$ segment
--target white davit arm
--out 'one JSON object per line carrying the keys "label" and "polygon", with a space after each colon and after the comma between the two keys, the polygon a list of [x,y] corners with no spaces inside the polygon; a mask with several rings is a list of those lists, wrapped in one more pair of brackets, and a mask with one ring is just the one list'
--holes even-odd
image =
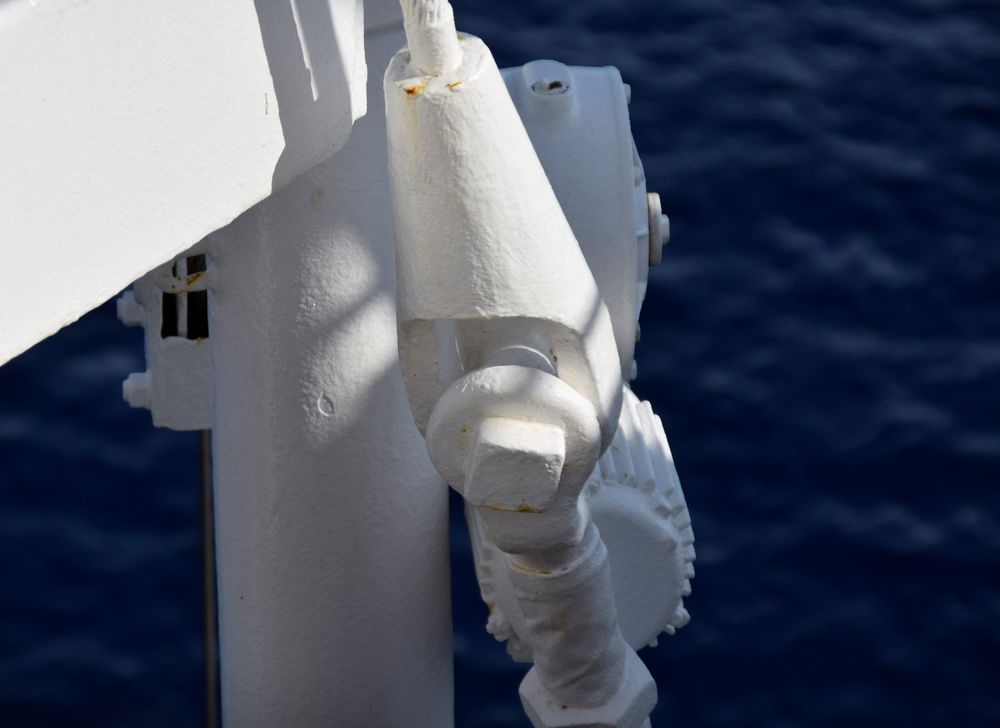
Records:
{"label": "white davit arm", "polygon": [[640,728],[656,703],[656,684],[619,629],[606,547],[591,519],[583,487],[615,434],[623,395],[622,371],[611,319],[588,263],[553,191],[490,52],[481,39],[456,35],[449,3],[403,1],[409,47],[393,57],[385,77],[389,166],[395,227],[400,361],[415,420],[425,437],[433,464],[478,514],[490,539],[504,555],[504,566],[526,621],[525,633],[535,664],[521,685],[521,699],[535,727],[606,726]]}

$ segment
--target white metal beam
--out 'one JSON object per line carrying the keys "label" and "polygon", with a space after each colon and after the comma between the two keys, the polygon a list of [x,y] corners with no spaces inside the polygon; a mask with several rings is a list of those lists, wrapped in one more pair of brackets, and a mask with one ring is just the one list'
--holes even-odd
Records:
{"label": "white metal beam", "polygon": [[0,291],[0,365],[86,312],[155,266],[169,260],[344,145],[354,120],[366,113],[362,0],[59,0],[0,0],[0,265],[5,275]]}

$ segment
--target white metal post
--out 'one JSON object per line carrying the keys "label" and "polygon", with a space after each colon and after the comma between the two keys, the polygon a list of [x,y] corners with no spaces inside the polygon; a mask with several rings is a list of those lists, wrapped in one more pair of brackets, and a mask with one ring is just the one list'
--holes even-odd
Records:
{"label": "white metal post", "polygon": [[446,728],[454,722],[448,556],[447,489],[428,460],[424,443],[413,423],[397,361],[393,253],[381,77],[391,54],[405,44],[398,16],[397,2],[365,3],[372,16],[366,41],[369,115],[358,121],[345,148],[217,233],[211,247],[212,279],[210,333],[213,351],[213,442],[223,718],[228,726],[404,726]]}

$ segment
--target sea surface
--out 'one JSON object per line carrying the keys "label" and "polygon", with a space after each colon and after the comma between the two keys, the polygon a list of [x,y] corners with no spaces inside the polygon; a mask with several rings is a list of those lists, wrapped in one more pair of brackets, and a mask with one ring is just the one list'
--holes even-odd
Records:
{"label": "sea surface", "polygon": [[[507,2],[454,0],[460,27],[486,39],[502,66],[548,57],[572,64],[617,66],[631,86],[633,130],[652,190],[659,191],[673,223],[673,239],[650,279],[635,388],[664,419],[694,520],[699,556],[689,626],[642,653],[661,686],[653,726],[998,726],[1000,718],[1000,5],[994,0],[609,0]],[[120,325],[108,303],[0,370],[0,726],[197,726],[202,716],[197,436],[151,428],[148,415],[121,402],[120,381],[142,367],[141,334]],[[461,728],[527,726],[515,694],[523,671],[488,634],[458,508],[453,510],[457,722]]]}

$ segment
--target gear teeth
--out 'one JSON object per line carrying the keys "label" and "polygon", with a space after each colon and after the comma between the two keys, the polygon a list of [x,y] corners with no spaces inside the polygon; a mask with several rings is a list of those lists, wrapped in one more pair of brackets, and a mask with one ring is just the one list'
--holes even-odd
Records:
{"label": "gear teeth", "polygon": [[621,419],[621,427],[627,442],[635,442],[642,443],[643,447],[629,448],[637,486],[644,492],[652,492],[656,490],[657,479],[654,464],[652,459],[653,445],[643,425],[643,419],[644,409],[641,402],[633,406],[627,406],[627,415]]}
{"label": "gear teeth", "polygon": [[630,452],[620,430],[610,449],[612,450],[616,469],[619,475],[619,482],[624,485],[631,485],[635,480],[635,471]]}
{"label": "gear teeth", "polygon": [[673,513],[670,504],[665,498],[657,497],[653,503],[653,510],[658,514],[668,519],[672,519]]}
{"label": "gear teeth", "polygon": [[494,570],[496,565],[489,552],[484,552],[479,543],[479,539],[471,532],[475,523],[475,529],[481,528],[477,520],[478,516],[466,505],[466,517],[469,525],[474,558],[474,564],[479,585],[481,599],[488,605],[492,605],[496,600],[493,586],[496,582],[496,575]]}
{"label": "gear teeth", "polygon": [[695,539],[687,506],[673,462],[662,421],[653,411],[649,402],[642,402],[637,408],[644,425],[641,429],[648,451],[657,455],[654,468],[659,484],[670,506],[671,519],[679,534],[682,544],[687,547],[694,543]]}
{"label": "gear teeth", "polygon": [[[659,521],[665,551],[663,558],[673,559],[671,577],[673,581],[672,596],[675,610],[665,621],[663,632],[672,636],[691,619],[681,600],[691,595],[694,575],[695,538],[688,509],[661,420],[653,411],[649,402],[640,401],[627,386],[623,389],[625,397],[617,431],[610,445],[598,460],[583,489],[588,498],[614,497],[615,488],[630,488],[635,495],[642,494],[637,501]],[[481,596],[491,610],[485,629],[498,641],[506,643],[507,652],[518,662],[532,661],[531,648],[517,632],[521,613],[512,606],[513,614],[505,614],[500,602],[509,597],[505,584],[507,565],[503,554],[490,545],[477,511],[467,504],[466,513]],[[648,645],[656,648],[659,639],[655,638]]]}
{"label": "gear teeth", "polygon": [[670,489],[664,494],[670,502],[672,507],[678,514],[685,513],[687,509],[686,503],[683,498],[679,495],[677,489]]}
{"label": "gear teeth", "polygon": [[665,478],[661,452],[656,441],[656,430],[652,423],[655,415],[649,402],[644,400],[635,407],[635,414],[638,421],[634,429],[638,434],[645,447],[643,449],[645,465],[648,469],[648,477],[652,489],[656,489],[661,482],[668,492],[673,485],[669,477]]}
{"label": "gear teeth", "polygon": [[492,611],[494,607],[490,604],[491,612],[486,625],[486,629],[489,634],[493,635],[498,642],[503,642],[509,639],[512,634],[512,628],[500,612]]}
{"label": "gear teeth", "polygon": [[619,421],[619,427],[611,447],[614,451],[619,472],[622,477],[622,481],[630,484],[637,481],[637,471],[629,445],[632,428],[631,408],[624,404],[622,415]]}
{"label": "gear teeth", "polygon": [[677,609],[663,628],[663,632],[670,636],[674,636],[677,630],[682,628],[690,622],[690,615],[686,609],[681,604]]}
{"label": "gear teeth", "polygon": [[506,642],[508,654],[516,660],[518,659],[519,655],[523,654],[527,651],[530,655],[527,644],[516,633],[512,633]]}
{"label": "gear teeth", "polygon": [[652,648],[656,648],[658,645],[658,640],[659,639],[655,638],[648,644],[648,647]]}
{"label": "gear teeth", "polygon": [[523,648],[523,644],[519,639],[507,618],[496,604],[497,598],[495,586],[498,580],[496,570],[506,568],[505,563],[496,561],[498,552],[483,547],[477,534],[482,527],[475,512],[470,505],[466,504],[466,516],[474,557],[474,563],[482,600],[491,612],[486,624],[486,630],[499,642],[506,642],[508,651],[513,657]]}
{"label": "gear teeth", "polygon": [[687,625],[690,621],[690,615],[686,609],[682,606],[680,606],[675,613],[672,623],[675,629],[680,629]]}
{"label": "gear teeth", "polygon": [[692,524],[686,509],[686,508],[681,512],[675,514],[675,525],[679,531],[690,531]]}
{"label": "gear teeth", "polygon": [[691,522],[685,506],[681,506],[681,511],[674,509],[674,515],[673,522],[678,531],[682,541],[686,545],[693,545],[695,539]]}

